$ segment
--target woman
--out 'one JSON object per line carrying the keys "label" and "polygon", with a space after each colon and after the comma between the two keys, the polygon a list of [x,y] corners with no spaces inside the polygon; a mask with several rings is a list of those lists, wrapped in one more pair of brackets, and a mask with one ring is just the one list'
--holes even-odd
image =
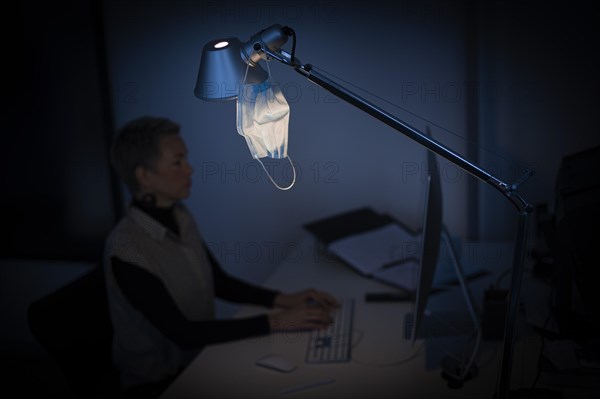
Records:
{"label": "woman", "polygon": [[[165,118],[142,117],[130,122],[121,129],[113,144],[111,158],[113,165],[133,196],[127,213],[111,232],[106,243],[104,266],[114,331],[113,359],[119,370],[123,387],[144,397],[158,395],[177,374],[205,345],[267,334],[275,330],[325,328],[331,321],[329,310],[339,304],[330,294],[310,289],[294,293],[277,292],[247,283],[228,275],[210,253],[190,213],[180,201],[190,196],[193,170],[187,159],[187,149],[181,136],[179,125]],[[249,303],[269,307],[282,307],[281,311],[248,318],[223,320],[215,320],[214,297],[238,303]]]}

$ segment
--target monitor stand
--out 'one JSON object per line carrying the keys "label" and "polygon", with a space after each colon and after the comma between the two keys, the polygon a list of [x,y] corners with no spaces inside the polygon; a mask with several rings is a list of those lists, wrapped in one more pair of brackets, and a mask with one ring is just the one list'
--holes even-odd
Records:
{"label": "monitor stand", "polygon": [[[480,328],[480,323],[476,313],[472,296],[468,288],[464,272],[449,234],[445,226],[443,226],[441,231],[442,241],[448,249],[451,261],[469,311],[468,316],[461,312],[445,312],[441,311],[431,312],[425,311],[422,324],[419,332],[417,338],[425,338],[455,336],[469,334]],[[404,339],[411,339],[414,325],[414,313],[409,313],[405,316],[404,325]],[[430,291],[432,294],[435,290]]]}
{"label": "monitor stand", "polygon": [[[416,339],[436,338],[466,336],[476,333],[476,341],[470,357],[466,358],[459,356],[446,356],[442,361],[442,377],[448,381],[449,388],[457,389],[462,387],[464,383],[478,375],[478,368],[474,361],[481,341],[481,326],[475,310],[473,299],[467,285],[464,273],[447,230],[443,225],[441,233],[442,239],[447,248],[469,312],[468,316],[463,312],[425,312],[420,329]],[[414,314],[410,313],[405,316],[404,325],[404,338],[411,341],[414,324]]]}

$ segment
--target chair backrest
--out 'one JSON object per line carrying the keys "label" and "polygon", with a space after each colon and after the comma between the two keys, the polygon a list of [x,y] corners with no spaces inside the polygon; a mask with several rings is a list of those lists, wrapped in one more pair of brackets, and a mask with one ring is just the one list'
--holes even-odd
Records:
{"label": "chair backrest", "polygon": [[113,331],[109,313],[104,277],[101,266],[96,266],[92,271],[54,292],[32,303],[28,310],[28,321],[32,334],[57,362],[67,378],[76,396],[89,398],[106,396],[118,391],[117,374],[112,364],[111,350]]}

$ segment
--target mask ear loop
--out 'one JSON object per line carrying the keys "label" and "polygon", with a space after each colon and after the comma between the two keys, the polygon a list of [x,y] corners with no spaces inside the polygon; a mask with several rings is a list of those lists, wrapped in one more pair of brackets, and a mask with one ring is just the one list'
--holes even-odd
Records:
{"label": "mask ear loop", "polygon": [[254,157],[261,165],[263,169],[274,186],[280,190],[285,191],[290,189],[295,184],[296,178],[296,172],[295,167],[291,159],[288,154],[287,158],[290,163],[292,167],[293,174],[293,178],[292,181],[289,186],[285,187],[279,186],[272,177],[271,175],[266,168],[261,160],[256,156]]}
{"label": "mask ear loop", "polygon": [[[294,186],[296,179],[296,173],[295,166],[292,161],[288,154],[287,158],[292,168],[293,173],[293,177],[292,181],[289,186],[283,187],[277,184],[262,162],[258,156],[254,155],[252,156],[258,161],[270,180],[274,186],[280,190],[284,191],[288,190]],[[246,80],[249,68],[249,64],[248,64],[245,72],[244,79],[242,84],[244,84]],[[271,73],[269,64],[267,61],[268,79],[272,78],[271,77]],[[251,146],[251,142],[247,139],[246,140]]]}

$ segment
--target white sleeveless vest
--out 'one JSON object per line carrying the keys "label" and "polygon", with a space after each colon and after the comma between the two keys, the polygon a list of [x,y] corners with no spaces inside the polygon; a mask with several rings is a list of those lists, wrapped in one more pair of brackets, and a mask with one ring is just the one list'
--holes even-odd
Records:
{"label": "white sleeveless vest", "polygon": [[177,204],[174,210],[180,233],[178,237],[157,221],[138,208],[130,205],[127,215],[117,225],[107,239],[104,257],[104,266],[111,317],[114,329],[113,352],[113,362],[120,371],[122,386],[127,387],[159,381],[175,375],[191,358],[192,354],[182,350],[166,337],[133,306],[122,293],[115,279],[111,265],[111,257],[116,256],[122,261],[134,264],[151,273],[162,282],[185,317],[191,321],[201,321],[214,319],[214,292],[212,272],[201,236],[188,210],[181,204]]}

